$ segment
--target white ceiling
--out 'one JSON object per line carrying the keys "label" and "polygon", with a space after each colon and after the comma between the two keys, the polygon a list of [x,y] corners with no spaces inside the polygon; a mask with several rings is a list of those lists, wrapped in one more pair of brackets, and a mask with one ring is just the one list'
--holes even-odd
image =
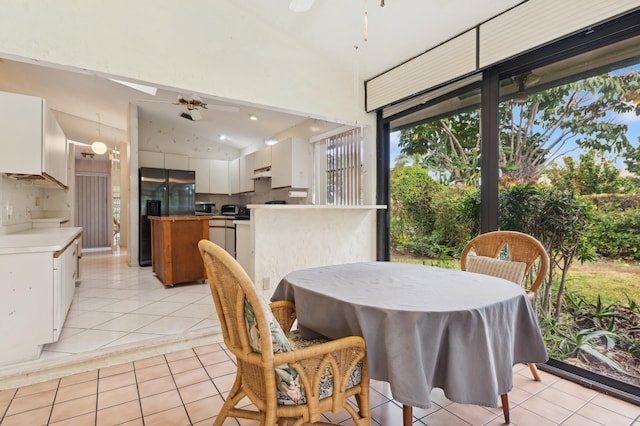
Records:
{"label": "white ceiling", "polygon": [[[385,0],[385,7],[380,7],[380,0],[316,0],[308,12],[296,13],[289,10],[290,0],[244,0],[232,2],[234,6],[243,9],[243,13],[259,16],[270,25],[271,30],[296,40],[339,66],[352,70],[359,84],[409,59],[522,2],[517,0]],[[171,88],[161,88],[154,97],[111,81],[106,76],[84,70],[65,70],[42,65],[36,61],[17,62],[6,56],[0,62],[0,90],[27,94],[45,98],[51,108],[59,113],[59,119],[68,137],[83,142],[89,142],[97,138],[97,134],[108,140],[126,140],[127,119],[130,102],[138,106],[140,120],[162,120],[166,125],[201,134],[204,140],[215,140],[223,134],[230,138],[226,143],[237,149],[259,144],[278,133],[302,123],[309,129],[309,136],[330,130],[339,125],[318,120],[306,121],[309,117],[271,110],[268,106],[258,106],[226,99],[202,98],[211,108],[201,111],[204,120],[194,122],[179,116],[187,109],[183,106],[174,104],[179,96],[190,94]],[[364,11],[367,10],[368,40],[364,41]],[[237,112],[222,111],[217,105],[239,107]],[[259,121],[249,121],[249,115],[257,116]],[[180,30],[180,25],[166,31]],[[268,42],[262,47],[268,50]],[[144,82],[152,86],[154,82]]]}

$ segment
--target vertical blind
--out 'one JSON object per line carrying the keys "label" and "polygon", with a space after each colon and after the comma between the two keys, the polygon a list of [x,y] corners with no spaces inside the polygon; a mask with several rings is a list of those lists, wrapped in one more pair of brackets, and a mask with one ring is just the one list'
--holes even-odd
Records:
{"label": "vertical blind", "polygon": [[332,205],[359,205],[363,203],[362,182],[363,144],[363,132],[360,127],[325,139],[323,143],[319,144],[322,153],[321,158],[326,160],[325,164],[326,178],[324,188],[320,188],[319,194],[321,203]]}
{"label": "vertical blind", "polygon": [[111,247],[112,243],[111,236],[111,227],[112,215],[110,201],[110,194],[109,189],[110,179],[108,175],[76,175],[76,200],[75,209],[76,225],[83,228],[82,238],[83,248],[96,248]]}

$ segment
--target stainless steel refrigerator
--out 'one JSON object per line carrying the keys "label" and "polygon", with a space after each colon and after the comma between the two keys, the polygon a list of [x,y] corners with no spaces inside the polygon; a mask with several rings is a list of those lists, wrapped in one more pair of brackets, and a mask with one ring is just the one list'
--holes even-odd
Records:
{"label": "stainless steel refrigerator", "polygon": [[141,167],[139,171],[139,255],[139,266],[151,266],[151,224],[148,216],[186,216],[195,215],[195,171],[172,170]]}

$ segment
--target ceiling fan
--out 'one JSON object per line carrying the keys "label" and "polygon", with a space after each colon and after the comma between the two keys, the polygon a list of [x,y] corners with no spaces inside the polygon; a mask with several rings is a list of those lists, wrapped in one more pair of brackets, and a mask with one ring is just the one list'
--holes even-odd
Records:
{"label": "ceiling fan", "polygon": [[187,110],[180,113],[179,116],[192,121],[198,121],[203,119],[200,109],[208,109],[226,112],[230,112],[235,113],[240,111],[239,107],[231,105],[213,104],[206,103],[198,96],[194,94],[188,95],[184,95],[180,94],[176,102],[156,100],[148,100],[142,99],[138,101],[144,102],[163,103],[185,106]]}

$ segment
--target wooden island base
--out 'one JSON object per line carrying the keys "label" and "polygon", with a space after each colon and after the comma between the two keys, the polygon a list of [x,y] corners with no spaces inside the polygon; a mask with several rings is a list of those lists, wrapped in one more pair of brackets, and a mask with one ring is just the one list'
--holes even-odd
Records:
{"label": "wooden island base", "polygon": [[151,244],[152,270],[166,287],[179,283],[183,283],[206,279],[206,272],[197,245],[201,239],[209,239],[209,224],[210,216],[164,216],[162,217],[150,217],[151,225]]}

